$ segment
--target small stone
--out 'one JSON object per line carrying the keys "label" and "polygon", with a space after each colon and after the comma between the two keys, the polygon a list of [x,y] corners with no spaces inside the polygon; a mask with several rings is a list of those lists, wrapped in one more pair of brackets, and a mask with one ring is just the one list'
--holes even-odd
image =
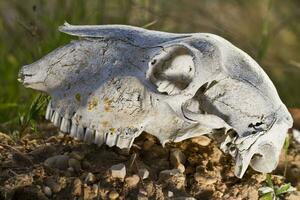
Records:
{"label": "small stone", "polygon": [[74,196],[81,196],[82,192],[82,183],[80,179],[78,178],[76,178],[73,183],[72,194]]}
{"label": "small stone", "polygon": [[296,191],[289,193],[286,197],[285,199],[288,200],[299,200],[300,198],[300,191]]}
{"label": "small stone", "polygon": [[93,184],[96,180],[96,179],[95,175],[89,172],[86,177],[85,180],[85,182],[89,184]]}
{"label": "small stone", "polygon": [[185,187],[185,183],[186,179],[184,174],[180,172],[181,171],[177,169],[174,169],[170,170],[164,170],[160,172],[159,177],[159,182],[165,185],[166,186],[170,186],[170,187],[175,189],[179,189],[179,190],[184,188]]}
{"label": "small stone", "polygon": [[16,144],[15,143],[12,138],[8,135],[1,132],[0,133],[0,140],[3,144],[10,145]]}
{"label": "small stone", "polygon": [[46,185],[43,189],[43,193],[44,192],[46,196],[50,197],[52,194],[51,188],[47,186]]}
{"label": "small stone", "polygon": [[93,184],[92,189],[94,193],[94,194],[98,194],[99,187],[98,184]]}
{"label": "small stone", "polygon": [[170,160],[171,164],[175,167],[179,164],[184,164],[186,160],[186,156],[178,149],[174,149],[172,150],[171,151],[170,156]]}
{"label": "small stone", "polygon": [[217,178],[211,177],[199,172],[196,172],[194,175],[194,179],[200,184],[198,185],[202,185],[204,186],[213,184],[217,182]]}
{"label": "small stone", "polygon": [[113,200],[118,198],[119,197],[119,193],[115,191],[111,191],[109,194],[109,199],[112,199]]}
{"label": "small stone", "polygon": [[135,188],[138,184],[140,180],[139,176],[135,174],[131,176],[125,178],[125,182],[128,187],[131,188]]}
{"label": "small stone", "polygon": [[147,198],[148,195],[146,191],[142,189],[141,190],[140,188],[139,193],[137,197],[138,200],[148,200],[148,196]]}
{"label": "small stone", "polygon": [[208,146],[210,144],[211,140],[211,139],[206,136],[197,136],[199,137],[195,137],[191,139],[191,142],[197,144],[201,146]]}
{"label": "small stone", "polygon": [[177,169],[182,173],[186,172],[185,171],[185,166],[182,164],[180,163],[176,166],[174,167]]}
{"label": "small stone", "polygon": [[57,193],[61,191],[62,187],[61,189],[60,183],[59,185],[53,178],[48,178],[45,180],[45,184],[51,189],[53,193]]}
{"label": "small stone", "polygon": [[69,157],[66,155],[57,155],[52,157],[51,157],[47,159],[44,161],[44,165],[49,167],[61,169],[59,170],[65,170],[69,167],[68,160],[69,162]]}
{"label": "small stone", "polygon": [[143,180],[148,178],[149,176],[149,171],[145,168],[141,168],[143,169],[139,169],[138,172],[138,173],[141,178],[142,180],[143,178]]}
{"label": "small stone", "polygon": [[80,172],[81,170],[81,164],[77,159],[71,158],[70,158],[68,162],[69,167],[72,168],[74,168],[72,169],[76,172]]}
{"label": "small stone", "polygon": [[172,191],[168,191],[167,196],[168,194],[169,199],[170,198],[174,196],[174,193]]}
{"label": "small stone", "polygon": [[126,168],[124,164],[121,163],[116,165],[111,166],[110,170],[111,174],[112,177],[115,178],[121,179],[123,180],[125,178],[126,174]]}
{"label": "small stone", "polygon": [[82,161],[82,168],[86,170],[87,170],[91,168],[91,164],[87,161],[86,160]]}

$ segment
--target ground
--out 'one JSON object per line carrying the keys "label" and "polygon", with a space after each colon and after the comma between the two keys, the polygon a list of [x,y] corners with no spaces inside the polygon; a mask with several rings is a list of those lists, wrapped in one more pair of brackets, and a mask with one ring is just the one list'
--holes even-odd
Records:
{"label": "ground", "polygon": [[[5,199],[87,199],[199,199],[259,199],[258,189],[265,185],[266,175],[256,172],[249,168],[242,179],[236,178],[233,173],[234,165],[234,160],[219,149],[219,145],[213,140],[203,136],[178,143],[168,144],[163,148],[156,139],[146,133],[137,138],[131,150],[121,150],[115,147],[88,145],[58,133],[58,130],[48,123],[41,123],[36,134],[29,133],[16,142],[4,134],[0,133],[0,200]],[[274,185],[279,185],[289,181],[298,191],[280,197],[284,199],[300,199],[299,191],[300,187],[300,144],[294,141],[291,135],[291,142],[287,156],[282,154],[278,168],[271,174]],[[286,177],[282,176],[287,162]]]}

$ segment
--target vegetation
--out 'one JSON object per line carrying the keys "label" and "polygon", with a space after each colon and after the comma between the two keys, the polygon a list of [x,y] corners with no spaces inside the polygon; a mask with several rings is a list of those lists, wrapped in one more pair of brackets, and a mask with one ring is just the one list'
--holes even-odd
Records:
{"label": "vegetation", "polygon": [[[170,1],[166,0],[74,0],[53,0],[49,1],[41,0],[29,0],[25,2],[17,0],[1,0],[0,5],[0,36],[1,40],[0,47],[0,130],[11,134],[16,128],[21,132],[25,124],[30,125],[29,121],[40,118],[39,112],[33,111],[33,104],[39,104],[34,99],[40,99],[37,93],[25,88],[17,82],[17,73],[21,66],[35,61],[52,50],[69,42],[72,38],[57,31],[58,26],[66,21],[72,24],[129,24],[159,30],[177,32],[210,32],[223,36],[255,58],[266,71],[274,82],[284,102],[290,107],[300,106],[300,95],[298,86],[300,71],[300,61],[298,56],[300,51],[300,26],[296,25],[300,22],[300,14],[298,10],[300,2],[296,0],[291,0],[283,2],[279,0],[254,0],[250,1],[234,0],[201,0],[197,1],[189,0],[184,1],[174,0]],[[38,106],[39,111],[43,106]]]}
{"label": "vegetation", "polygon": [[261,196],[260,199],[261,200],[279,200],[285,194],[291,192],[296,191],[296,188],[292,187],[290,183],[286,183],[281,185],[282,186],[276,186],[273,182],[270,174],[267,174],[266,182],[266,186],[259,188],[259,192]]}

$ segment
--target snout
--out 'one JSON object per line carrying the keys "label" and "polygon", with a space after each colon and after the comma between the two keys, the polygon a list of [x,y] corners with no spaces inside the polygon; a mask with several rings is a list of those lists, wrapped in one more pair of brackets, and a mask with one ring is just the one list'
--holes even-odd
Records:
{"label": "snout", "polygon": [[37,69],[40,69],[33,65],[25,65],[19,71],[17,80],[21,83],[26,87],[42,91],[44,91],[45,87],[45,81],[46,77],[44,72],[40,72],[42,71]]}
{"label": "snout", "polygon": [[35,75],[32,73],[26,72],[26,66],[23,66],[19,72],[18,75],[18,80],[19,82],[24,84],[25,85],[27,84],[25,83],[31,82],[28,80],[31,80],[29,79]]}

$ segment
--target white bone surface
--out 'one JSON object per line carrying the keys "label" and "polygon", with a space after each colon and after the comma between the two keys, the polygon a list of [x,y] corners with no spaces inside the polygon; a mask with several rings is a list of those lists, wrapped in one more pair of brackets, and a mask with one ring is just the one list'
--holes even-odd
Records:
{"label": "white bone surface", "polygon": [[19,78],[25,86],[45,92],[52,97],[47,108],[45,117],[64,132],[75,138],[99,145],[105,143],[109,146],[117,146],[121,148],[130,148],[135,138],[145,131],[157,137],[163,145],[169,141],[178,142],[192,137],[214,133],[225,139],[221,145],[222,150],[231,154],[236,160],[235,174],[239,177],[243,176],[249,164],[256,170],[262,172],[271,172],[277,165],[278,159],[287,131],[292,125],[292,119],[285,106],[280,99],[274,86],[270,79],[257,63],[248,55],[224,39],[216,35],[203,33],[185,34],[178,34],[155,31],[123,25],[79,26],[66,24],[58,29],[70,35],[79,36],[81,40],[76,40],[54,51],[32,64],[24,66],[20,71]]}

